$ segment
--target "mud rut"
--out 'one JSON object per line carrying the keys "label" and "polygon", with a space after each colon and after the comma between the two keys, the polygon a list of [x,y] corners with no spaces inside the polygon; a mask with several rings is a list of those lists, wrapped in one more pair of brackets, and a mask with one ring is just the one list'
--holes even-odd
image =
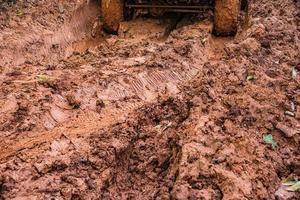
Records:
{"label": "mud rut", "polygon": [[[45,105],[43,101],[37,109],[46,109],[46,112],[38,113],[35,109],[25,111],[27,116],[12,116],[21,120],[14,123],[14,119],[5,123],[6,117],[10,119],[9,112],[18,115],[23,106],[18,104],[15,94],[8,94],[8,100],[2,99],[3,107],[3,123],[2,128],[8,136],[18,131],[29,131],[17,145],[14,140],[13,148],[17,149],[43,142],[62,133],[72,135],[74,131],[89,133],[96,129],[124,119],[130,112],[148,103],[155,102],[161,96],[175,95],[179,93],[180,83],[187,82],[196,75],[200,67],[211,57],[220,56],[213,54],[216,47],[210,47],[210,37],[211,23],[207,21],[199,23],[190,30],[181,30],[187,34],[175,33],[166,42],[162,42],[171,31],[168,29],[169,21],[161,21],[153,19],[144,20],[140,19],[122,24],[119,36],[108,36],[93,32],[99,30],[97,2],[93,1],[88,4],[84,4],[75,9],[62,26],[56,31],[50,32],[44,35],[27,36],[29,41],[25,40],[25,44],[13,43],[11,53],[7,48],[1,53],[5,59],[1,61],[4,66],[21,65],[21,70],[6,72],[6,67],[3,74],[10,76],[7,81],[4,76],[2,83],[7,84],[12,84],[14,88],[45,87],[52,90],[50,104]],[[34,54],[25,50],[31,44],[43,38],[43,42],[35,50]],[[61,79],[77,79],[78,74],[83,76],[75,88]],[[45,68],[37,70],[25,77],[23,71],[30,72],[35,64],[45,65]],[[6,147],[0,155],[4,158],[16,150],[8,150],[11,144],[2,144]],[[29,114],[37,115],[33,123],[25,121]],[[43,73],[50,79],[44,82],[36,78]],[[73,108],[70,99],[81,105],[79,111]],[[203,43],[195,43],[192,39],[198,38]],[[18,54],[14,52],[23,52],[22,59]],[[7,55],[13,56],[10,60]],[[103,106],[98,105],[100,100]],[[53,66],[58,64],[58,69]],[[177,42],[178,38],[183,42]],[[67,92],[60,90],[72,90]],[[18,127],[12,130],[12,126]],[[144,30],[139,27],[145,26]]]}
{"label": "mud rut", "polygon": [[[39,1],[25,5],[18,3],[6,11],[5,19],[1,25],[5,30],[0,34],[1,80],[0,128],[1,132],[0,151],[0,198],[51,199],[188,199],[212,199],[273,198],[279,182],[277,172],[283,177],[292,173],[298,175],[299,157],[297,153],[298,136],[293,136],[293,142],[280,138],[285,146],[288,142],[290,151],[286,159],[268,149],[266,156],[262,152],[262,147],[255,131],[268,129],[271,114],[283,120],[279,111],[273,107],[268,108],[267,114],[254,114],[249,106],[255,107],[259,98],[259,106],[264,107],[269,103],[266,96],[276,99],[272,104],[279,105],[285,96],[276,97],[266,89],[264,95],[256,93],[256,87],[249,86],[242,81],[246,73],[240,65],[253,67],[252,63],[261,64],[261,60],[248,60],[253,54],[256,58],[260,44],[255,40],[242,43],[247,38],[260,38],[265,28],[254,23],[249,30],[242,26],[237,38],[215,38],[211,36],[211,22],[208,16],[187,16],[180,21],[176,29],[170,32],[168,28],[169,21],[139,18],[122,24],[119,36],[107,35],[101,31],[97,1],[83,2],[77,4],[72,1]],[[297,43],[291,48],[289,58],[297,62]],[[264,157],[271,157],[278,162],[278,169],[270,171],[264,170],[275,166]],[[240,88],[244,83],[250,95],[240,95]],[[21,10],[24,14],[15,15],[15,9]],[[290,125],[296,127],[297,121],[290,120]],[[290,162],[289,167],[285,168],[283,162]],[[294,9],[292,2],[284,3]],[[268,187],[264,182],[272,182]],[[275,13],[277,7],[272,5]],[[47,77],[41,80],[40,75]],[[242,156],[236,155],[239,150]]]}

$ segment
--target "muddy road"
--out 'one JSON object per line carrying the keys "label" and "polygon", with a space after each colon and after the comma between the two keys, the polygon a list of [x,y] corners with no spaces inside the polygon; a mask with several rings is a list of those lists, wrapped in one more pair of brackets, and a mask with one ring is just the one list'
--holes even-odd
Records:
{"label": "muddy road", "polygon": [[300,191],[290,191],[281,182],[289,177],[294,180],[300,180],[300,47],[299,36],[300,2],[291,0],[259,1],[252,0],[248,7],[248,16],[243,10],[241,14],[238,34],[234,37],[219,38],[212,35],[212,17],[210,13],[183,16],[175,26],[171,17],[155,18],[140,16],[131,21],[122,23],[118,35],[110,35],[102,31],[102,23],[100,17],[99,1],[42,0],[38,1],[0,1],[0,199],[233,199],[300,199]]}

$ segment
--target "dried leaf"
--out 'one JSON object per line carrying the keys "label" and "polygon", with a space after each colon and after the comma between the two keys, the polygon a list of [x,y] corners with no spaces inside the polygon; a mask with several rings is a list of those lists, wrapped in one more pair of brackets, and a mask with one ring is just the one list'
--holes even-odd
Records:
{"label": "dried leaf", "polygon": [[21,16],[25,13],[20,9],[18,9],[16,13],[16,16]]}
{"label": "dried leaf", "polygon": [[246,79],[247,81],[254,80],[254,76],[250,75],[248,75]]}
{"label": "dried leaf", "polygon": [[289,175],[291,176],[289,176],[281,181],[282,183],[283,184],[284,184],[288,182],[295,181],[293,177],[294,176]]}
{"label": "dried leaf", "polygon": [[289,181],[282,183],[282,185],[289,186],[291,186],[295,184],[297,182],[295,181]]}
{"label": "dried leaf", "polygon": [[296,77],[298,73],[297,69],[295,68],[293,68],[292,71],[292,78],[296,78]]}
{"label": "dried leaf", "polygon": [[285,190],[290,191],[294,192],[299,190],[300,188],[300,181],[296,181],[296,182]]}
{"label": "dried leaf", "polygon": [[49,78],[47,75],[37,75],[38,80],[41,82],[48,82]]}

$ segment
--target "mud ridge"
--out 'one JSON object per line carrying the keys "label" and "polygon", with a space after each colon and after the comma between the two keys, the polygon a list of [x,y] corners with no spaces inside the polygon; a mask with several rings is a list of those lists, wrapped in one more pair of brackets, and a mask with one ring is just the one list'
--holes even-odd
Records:
{"label": "mud ridge", "polygon": [[[89,146],[85,153],[80,153],[75,141],[73,141],[64,136],[57,140],[52,142],[49,149],[36,157],[30,157],[34,161],[31,165],[22,159],[22,153],[10,162],[0,166],[6,171],[2,173],[5,178],[3,195],[8,198],[18,197],[19,193],[25,195],[25,191],[29,189],[33,192],[28,197],[46,198],[51,196],[67,198],[71,198],[75,196],[82,198],[96,198],[95,194],[100,194],[102,199],[108,198],[112,199],[129,198],[133,197],[138,198],[146,198],[169,197],[176,178],[178,160],[180,157],[180,133],[177,128],[189,115],[190,103],[177,99],[169,98],[160,102],[162,103],[144,107],[131,118],[124,123],[113,125],[97,132],[88,137],[86,141],[82,141],[81,145],[85,144]],[[25,180],[16,184],[11,180],[22,177],[24,173],[30,173],[35,177],[30,184]],[[16,170],[14,177],[9,176],[9,171],[13,169]],[[17,163],[22,162],[26,167],[19,168]],[[47,188],[39,187],[47,184]],[[10,188],[15,188],[11,192]],[[55,182],[49,182],[50,179]],[[65,160],[68,156],[70,159]]]}

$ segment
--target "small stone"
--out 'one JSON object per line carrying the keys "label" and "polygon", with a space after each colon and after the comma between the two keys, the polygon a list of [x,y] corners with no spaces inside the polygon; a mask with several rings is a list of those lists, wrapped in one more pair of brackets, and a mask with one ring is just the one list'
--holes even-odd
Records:
{"label": "small stone", "polygon": [[285,114],[290,116],[294,117],[295,115],[293,112],[289,111],[285,111]]}
{"label": "small stone", "polygon": [[50,110],[50,114],[53,119],[57,122],[64,122],[68,117],[68,116],[63,110],[56,106],[53,106]]}
{"label": "small stone", "polygon": [[300,130],[294,129],[289,127],[282,123],[278,123],[276,126],[276,128],[285,134],[285,136],[290,137],[292,137],[297,134],[300,133]]}

